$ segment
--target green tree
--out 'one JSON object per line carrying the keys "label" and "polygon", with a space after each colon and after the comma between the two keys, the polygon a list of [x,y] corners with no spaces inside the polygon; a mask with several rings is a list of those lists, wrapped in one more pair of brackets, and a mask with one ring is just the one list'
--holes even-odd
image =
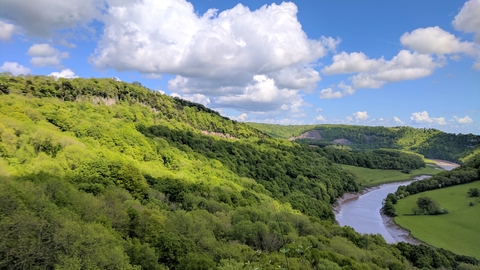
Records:
{"label": "green tree", "polygon": [[421,197],[416,202],[417,206],[413,210],[414,214],[417,215],[435,215],[448,213],[448,210],[441,208],[439,203],[435,200],[431,198],[427,197]]}
{"label": "green tree", "polygon": [[470,188],[468,192],[468,196],[471,197],[478,197],[480,196],[480,192],[479,188]]}

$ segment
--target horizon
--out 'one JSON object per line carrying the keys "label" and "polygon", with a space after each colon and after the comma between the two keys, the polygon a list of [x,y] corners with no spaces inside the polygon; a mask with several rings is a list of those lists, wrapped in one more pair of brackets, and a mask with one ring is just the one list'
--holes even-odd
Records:
{"label": "horizon", "polygon": [[45,8],[40,10],[25,0],[8,0],[0,3],[0,72],[10,72],[14,75],[27,74],[71,78],[80,77],[89,78],[116,77],[125,82],[138,81],[147,88],[204,105],[235,121],[287,125],[338,124],[364,126],[431,128],[454,134],[480,134],[480,21],[475,14],[480,14],[480,0],[438,2],[434,0],[391,2],[377,0],[366,2],[346,0],[332,2],[299,0],[290,2],[245,0],[241,2],[216,0],[168,1],[157,2],[152,0],[128,3],[116,0],[75,0],[62,5],[50,0],[39,1]]}

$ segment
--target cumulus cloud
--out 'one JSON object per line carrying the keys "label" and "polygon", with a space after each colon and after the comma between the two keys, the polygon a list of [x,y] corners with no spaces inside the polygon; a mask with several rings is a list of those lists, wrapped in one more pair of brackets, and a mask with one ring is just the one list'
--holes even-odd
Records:
{"label": "cumulus cloud", "polygon": [[[311,91],[321,79],[319,72],[313,68],[318,60],[336,47],[341,40],[328,37],[309,40],[297,18],[297,6],[290,2],[266,5],[254,11],[241,4],[221,12],[211,9],[202,15],[196,13],[192,4],[183,0],[169,0],[161,1],[147,0],[110,5],[105,16],[105,28],[94,54],[90,58],[90,63],[99,68],[112,68],[119,71],[134,70],[146,74],[176,74],[174,78],[169,81],[168,86],[171,91],[185,95],[201,94],[210,97],[213,105],[237,108],[250,100],[255,104],[247,107],[255,111],[263,109],[285,108],[284,104],[294,110],[293,101],[298,100],[298,90]],[[265,93],[279,97],[295,97],[280,103],[275,97],[269,100],[264,97]],[[257,78],[267,78],[274,88],[259,82]],[[252,96],[259,96],[261,100],[252,100]],[[271,105],[265,104],[273,101]]]}
{"label": "cumulus cloud", "polygon": [[452,34],[444,30],[437,26],[433,27],[421,28],[415,30],[410,33],[406,32],[401,36],[400,40],[403,45],[422,54],[445,54],[460,53],[475,54],[478,48],[475,48],[475,44],[472,42],[462,42]]}
{"label": "cumulus cloud", "polygon": [[59,44],[70,49],[71,49],[78,47],[74,44],[69,42],[65,39],[60,39]]}
{"label": "cumulus cloud", "polygon": [[466,2],[460,11],[455,17],[454,21],[452,23],[455,29],[469,33],[474,33],[476,42],[480,43],[480,0],[471,0]]}
{"label": "cumulus cloud", "polygon": [[335,91],[331,88],[324,89],[321,93],[321,98],[340,98],[355,93],[356,89],[365,88],[379,88],[389,82],[395,82],[405,80],[411,80],[425,77],[433,73],[436,68],[443,64],[435,60],[432,56],[406,50],[402,50],[390,60],[386,60],[382,58],[376,59],[369,59],[362,53],[355,53],[347,54],[344,52],[333,57],[333,63],[329,66],[325,67],[322,71],[329,74],[354,73],[358,73],[349,78],[353,85],[347,85],[342,82],[337,86],[344,91]]}
{"label": "cumulus cloud", "polygon": [[321,122],[326,122],[326,120],[322,115],[318,115],[314,120]]}
{"label": "cumulus cloud", "polygon": [[61,52],[48,44],[33,44],[29,49],[26,54],[32,56],[30,63],[34,66],[38,67],[45,66],[53,66],[61,64],[61,60],[69,57],[68,53],[64,52]]}
{"label": "cumulus cloud", "polygon": [[340,54],[334,55],[332,59],[333,61],[332,65],[326,67],[322,69],[322,72],[327,75],[330,75],[347,73],[368,72],[368,71],[379,68],[385,62],[383,58],[379,59],[370,59],[362,52],[354,52],[349,54],[345,52],[341,52]]}
{"label": "cumulus cloud", "polygon": [[444,117],[434,118],[429,116],[428,112],[426,111],[422,111],[424,112],[415,112],[411,115],[410,119],[413,123],[422,124],[426,124],[424,123],[430,124],[446,125],[445,119]]}
{"label": "cumulus cloud", "polygon": [[43,57],[50,56],[54,56],[58,54],[59,52],[58,50],[52,47],[48,44],[35,44],[31,46],[27,52],[28,55],[33,56],[39,56]]}
{"label": "cumulus cloud", "polygon": [[248,117],[246,113],[243,113],[236,118],[236,119],[240,121],[246,121],[244,120]]}
{"label": "cumulus cloud", "polygon": [[74,72],[70,69],[66,68],[68,69],[64,69],[59,72],[53,72],[48,75],[51,76],[58,78],[76,78],[79,76],[76,76]]}
{"label": "cumulus cloud", "polygon": [[473,123],[473,120],[468,116],[466,116],[462,118],[460,118],[456,116],[454,116],[455,121],[456,121],[460,124],[468,124]]}
{"label": "cumulus cloud", "polygon": [[340,91],[335,91],[330,87],[328,88],[322,89],[320,92],[320,98],[323,99],[327,99],[340,98],[344,96]]}
{"label": "cumulus cloud", "polygon": [[5,18],[15,25],[24,29],[27,35],[37,37],[47,38],[51,36],[53,31],[62,29],[71,28],[78,26],[86,26],[88,22],[100,15],[100,10],[105,2],[98,0],[71,0],[67,1],[61,0],[37,0],[33,3],[29,0],[2,0],[0,6],[0,18]]}
{"label": "cumulus cloud", "polygon": [[367,112],[365,111],[361,112],[363,111],[359,111],[353,114],[354,118],[358,121],[363,121],[368,119],[369,117]]}
{"label": "cumulus cloud", "polygon": [[177,93],[172,93],[171,96],[180,98],[193,102],[201,104],[205,106],[209,105],[210,104],[210,100],[207,96],[200,94],[194,94],[190,95],[186,94],[182,95]]}
{"label": "cumulus cloud", "polygon": [[166,0],[161,2],[150,0],[139,2],[133,2],[128,5],[110,6],[104,32],[98,48],[92,58],[92,63],[101,68],[113,68],[117,70],[135,70],[145,73],[165,73],[176,74],[186,77],[220,77],[233,73],[264,74],[286,68],[297,67],[290,70],[302,80],[316,75],[309,69],[302,70],[301,66],[316,60],[326,54],[332,42],[333,38],[322,38],[318,40],[310,40],[302,30],[296,16],[298,8],[292,3],[274,4],[252,11],[240,4],[217,15],[217,10],[210,9],[202,16],[197,15],[192,5],[185,1]]}
{"label": "cumulus cloud", "polygon": [[[351,86],[346,84],[342,81],[336,86],[320,90],[320,98],[322,99],[326,99],[341,98],[347,95],[351,95],[354,94],[356,90]],[[341,90],[336,91],[334,88],[336,89],[340,88]]]}
{"label": "cumulus cloud", "polygon": [[389,61],[385,61],[379,68],[374,69],[367,73],[361,73],[353,77],[352,80],[354,88],[377,88],[388,82],[395,82],[405,80],[411,80],[425,77],[433,73],[434,69],[442,65],[434,60],[431,56],[405,50],[402,50]]}
{"label": "cumulus cloud", "polygon": [[25,75],[30,73],[30,69],[21,65],[16,62],[10,62],[6,61],[0,68],[1,71],[4,72],[9,72],[13,74],[14,75],[21,75],[21,74]]}
{"label": "cumulus cloud", "polygon": [[403,122],[397,117],[393,117],[394,122],[398,124],[403,124]]}
{"label": "cumulus cloud", "polygon": [[243,93],[236,95],[230,95],[214,98],[214,107],[226,107],[235,108],[239,110],[255,112],[266,111],[274,111],[278,110],[289,109],[293,112],[298,112],[299,108],[303,103],[303,101],[297,90],[287,89],[279,89],[275,84],[274,80],[264,75],[257,75],[253,77],[255,82],[246,86]]}
{"label": "cumulus cloud", "polygon": [[0,41],[6,41],[10,40],[12,36],[17,29],[13,24],[7,23],[1,20],[0,21]]}
{"label": "cumulus cloud", "polygon": [[308,90],[312,89],[321,79],[319,73],[311,67],[303,67],[289,68],[287,67],[275,72],[268,73],[270,77],[274,78],[279,88],[303,89]]}

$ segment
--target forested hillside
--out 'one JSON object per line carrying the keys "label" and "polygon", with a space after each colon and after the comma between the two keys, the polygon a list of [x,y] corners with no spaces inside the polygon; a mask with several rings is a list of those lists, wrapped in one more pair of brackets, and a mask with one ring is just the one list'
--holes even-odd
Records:
{"label": "forested hillside", "polygon": [[[460,269],[478,269],[479,262],[475,259],[424,246],[420,249],[409,248],[409,258],[399,246],[389,245],[378,235],[359,235],[350,228],[334,225],[330,203],[345,192],[359,190],[352,176],[330,161],[319,149],[284,140],[276,140],[250,126],[227,119],[203,106],[150,91],[139,84],[130,84],[109,79],[58,79],[41,76],[14,77],[8,74],[0,74],[0,269],[409,269],[413,267]],[[411,257],[422,261],[419,265]]]}
{"label": "forested hillside", "polygon": [[362,126],[340,125],[325,125],[287,126],[263,124],[255,124],[249,123],[249,125],[275,137],[287,138],[291,138],[303,143],[322,146],[339,144],[347,146],[351,149],[360,151],[384,148],[410,151],[421,154],[428,158],[442,159],[457,162],[465,162],[471,157],[480,152],[480,136],[472,134],[450,134],[434,129],[417,129],[410,127],[378,127]]}

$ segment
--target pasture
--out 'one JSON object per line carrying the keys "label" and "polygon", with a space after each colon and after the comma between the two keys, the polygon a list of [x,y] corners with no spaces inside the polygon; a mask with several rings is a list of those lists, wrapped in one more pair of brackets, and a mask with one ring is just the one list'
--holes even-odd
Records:
{"label": "pasture", "polygon": [[436,166],[428,165],[428,162],[426,167],[417,170],[413,170],[410,174],[406,174],[399,171],[393,170],[372,169],[353,166],[347,165],[339,165],[344,169],[351,172],[357,176],[357,182],[361,187],[362,189],[374,186],[377,186],[386,183],[404,181],[409,180],[413,180],[414,177],[422,175],[434,175],[443,171]]}
{"label": "pasture", "polygon": [[[458,254],[473,256],[480,260],[480,229],[479,225],[480,217],[480,197],[468,197],[467,193],[470,188],[480,188],[480,180],[476,182],[435,190],[424,192],[409,196],[403,199],[399,200],[395,206],[398,216],[394,219],[397,224],[406,229],[410,230],[414,237],[430,245],[440,248],[450,250]],[[434,199],[439,202],[441,207],[448,209],[449,213],[441,215],[430,216],[426,215],[416,216],[412,215],[412,210],[416,205],[417,198],[426,196]],[[472,201],[473,206],[469,206]]]}

